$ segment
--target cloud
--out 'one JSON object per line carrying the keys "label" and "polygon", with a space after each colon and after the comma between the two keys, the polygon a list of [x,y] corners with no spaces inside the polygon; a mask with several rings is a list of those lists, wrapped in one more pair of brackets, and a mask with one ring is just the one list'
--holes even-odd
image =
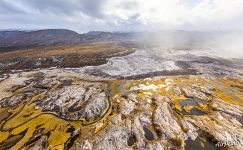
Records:
{"label": "cloud", "polygon": [[198,30],[214,30],[243,29],[243,0],[148,0],[150,1],[142,0],[64,0],[2,0],[0,2],[0,29],[13,28],[67,28],[82,32],[90,30],[142,30],[175,29]]}

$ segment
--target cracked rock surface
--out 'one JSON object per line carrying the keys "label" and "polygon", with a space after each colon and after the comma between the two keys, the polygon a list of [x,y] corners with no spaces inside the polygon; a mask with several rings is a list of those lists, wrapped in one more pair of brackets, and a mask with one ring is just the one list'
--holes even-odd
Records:
{"label": "cracked rock surface", "polygon": [[242,79],[238,77],[221,76],[207,77],[203,75],[164,76],[135,80],[122,80],[107,78],[100,78],[83,74],[70,70],[54,69],[50,70],[40,70],[10,74],[0,82],[0,149],[69,149],[100,150],[104,149],[109,150],[122,149],[126,150],[141,149],[147,150],[182,149],[212,149],[223,148],[215,146],[220,142],[235,142],[235,144],[226,146],[227,149],[236,149],[240,150],[243,148],[242,143],[243,134],[242,123],[243,108],[242,100],[243,96],[242,89]]}

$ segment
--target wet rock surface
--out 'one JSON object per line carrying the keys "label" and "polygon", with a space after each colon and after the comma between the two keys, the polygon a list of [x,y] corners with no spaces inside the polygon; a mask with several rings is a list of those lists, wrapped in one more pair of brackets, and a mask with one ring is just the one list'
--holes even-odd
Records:
{"label": "wet rock surface", "polygon": [[119,79],[138,79],[151,77],[156,76],[181,75],[196,75],[200,74],[219,75],[231,75],[238,76],[243,74],[242,70],[243,64],[238,62],[241,58],[238,60],[231,59],[227,59],[214,55],[207,50],[201,50],[193,49],[189,50],[179,49],[169,49],[151,48],[147,49],[145,48],[143,49],[138,49],[133,53],[129,55],[121,57],[115,57],[109,58],[107,63],[99,66],[94,66],[84,67],[86,72],[90,74],[101,76],[109,77],[113,77]]}
{"label": "wet rock surface", "polygon": [[[243,85],[242,76],[233,71],[220,74],[214,74],[209,66],[198,67],[203,60],[199,59],[188,66],[180,62],[179,70],[188,67],[197,66],[198,72],[207,70],[207,74],[163,76],[160,75],[143,79],[139,73],[139,69],[129,74],[126,72],[111,72],[115,69],[106,65],[97,67],[108,75],[96,76],[92,74],[93,67],[89,67],[77,69],[41,69],[30,71],[22,71],[0,76],[0,149],[70,149],[99,150],[104,149],[108,150],[121,149],[127,150],[134,149],[158,150],[169,149],[224,149],[222,143],[229,143],[224,146],[228,149],[242,149],[243,131],[242,127],[243,103],[243,94],[242,89]],[[118,80],[119,76],[124,79],[130,76],[135,77],[133,80]],[[137,66],[142,61],[136,59],[131,65]],[[206,63],[210,64],[211,59],[207,59]],[[126,58],[129,62],[131,58]]]}

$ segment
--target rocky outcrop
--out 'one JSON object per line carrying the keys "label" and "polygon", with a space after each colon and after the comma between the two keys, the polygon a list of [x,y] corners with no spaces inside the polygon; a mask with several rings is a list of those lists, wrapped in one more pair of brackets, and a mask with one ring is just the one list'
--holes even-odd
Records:
{"label": "rocky outcrop", "polygon": [[138,149],[151,150],[176,149],[180,150],[201,148],[216,149],[217,147],[222,148],[222,143],[226,143],[226,149],[242,149],[242,139],[243,135],[242,124],[242,118],[243,110],[241,101],[237,98],[242,98],[242,93],[238,87],[242,86],[241,80],[228,78],[217,78],[217,80],[205,79],[204,76],[180,76],[121,81],[113,80],[106,80],[78,74],[76,71],[55,70],[45,70],[12,74],[7,78],[0,82],[0,93],[2,93],[0,101],[0,148],[7,149],[11,147],[16,149],[20,148],[27,149],[72,149],[99,150],[103,149],[110,150],[122,149],[127,150]]}

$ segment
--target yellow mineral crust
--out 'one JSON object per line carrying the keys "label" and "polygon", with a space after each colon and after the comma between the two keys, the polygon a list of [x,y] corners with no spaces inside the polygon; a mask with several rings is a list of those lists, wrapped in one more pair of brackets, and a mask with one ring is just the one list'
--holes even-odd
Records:
{"label": "yellow mineral crust", "polygon": [[[11,149],[15,150],[23,148],[28,141],[34,136],[36,131],[41,129],[41,135],[48,135],[48,145],[47,149],[64,149],[66,143],[73,137],[72,133],[67,131],[72,127],[74,131],[85,130],[91,134],[90,141],[94,140],[110,131],[114,132],[121,128],[124,130],[129,129],[134,130],[136,136],[144,132],[138,127],[146,126],[150,129],[154,128],[151,121],[146,122],[146,117],[142,118],[144,126],[135,118],[142,114],[154,116],[154,113],[164,113],[160,109],[162,106],[168,109],[167,113],[178,113],[183,116],[183,111],[190,113],[192,110],[206,113],[202,116],[192,115],[188,115],[189,120],[193,123],[197,120],[202,121],[197,124],[205,130],[208,129],[202,124],[203,118],[207,119],[211,126],[217,126],[217,122],[210,120],[207,114],[211,112],[209,105],[213,102],[215,98],[242,107],[243,103],[242,99],[243,95],[242,91],[243,81],[239,79],[229,78],[209,79],[202,76],[173,76],[169,77],[140,80],[113,80],[107,81],[109,89],[109,106],[105,113],[94,119],[87,122],[82,118],[76,120],[66,119],[57,113],[45,110],[36,105],[36,101],[41,101],[47,97],[46,92],[37,92],[30,97],[26,97],[25,101],[21,102],[14,107],[0,107],[0,114],[7,112],[12,114],[3,118],[0,123],[1,127],[0,134],[0,144],[8,140],[12,136],[24,133],[23,137],[15,143]],[[11,85],[18,76],[14,75],[0,83],[1,86],[0,91],[1,99],[5,97],[22,93],[25,89],[34,86],[32,83],[24,86],[11,93],[7,92]],[[60,73],[59,78],[64,77],[68,74],[71,79],[76,83],[83,82],[71,73]],[[171,123],[176,125],[175,129],[172,128],[171,131],[176,130],[179,132],[180,128],[185,129],[179,126],[182,122],[176,123],[179,117],[175,117]],[[49,91],[57,91],[61,84],[54,82]],[[157,95],[167,98],[155,102],[154,95]],[[176,141],[180,141],[178,146],[184,146],[184,140],[177,136]],[[169,128],[170,124],[162,125],[154,124],[154,126]],[[159,141],[157,131],[152,130],[155,139]],[[186,102],[185,99],[193,99],[186,104],[182,106],[180,102]],[[90,138],[83,134],[83,138],[79,136],[78,141],[85,141],[84,137]],[[189,91],[186,95],[183,89],[187,90],[193,87],[193,91]],[[120,109],[129,107],[129,113]],[[167,132],[168,136],[175,137],[174,133]],[[139,139],[136,139],[134,145],[145,143],[140,143]],[[28,79],[22,76],[21,84]],[[190,129],[186,127],[185,134]],[[48,78],[55,74],[49,74]],[[200,99],[203,96],[208,99]],[[137,125],[133,127],[132,123]],[[153,144],[157,143],[154,140]],[[159,143],[165,143],[165,141],[161,142]]]}

